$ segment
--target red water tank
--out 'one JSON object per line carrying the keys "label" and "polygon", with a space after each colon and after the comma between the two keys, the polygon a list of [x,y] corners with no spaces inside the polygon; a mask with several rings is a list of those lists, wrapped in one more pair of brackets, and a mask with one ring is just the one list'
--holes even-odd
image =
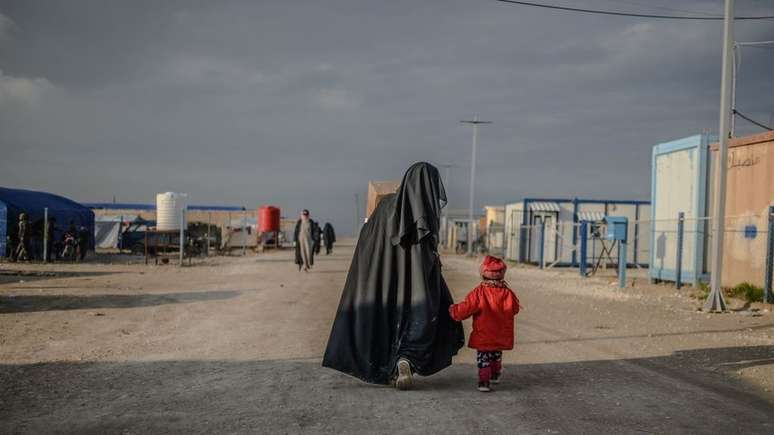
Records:
{"label": "red water tank", "polygon": [[259,232],[263,233],[266,232],[276,232],[280,231],[280,209],[273,206],[263,206],[259,208]]}

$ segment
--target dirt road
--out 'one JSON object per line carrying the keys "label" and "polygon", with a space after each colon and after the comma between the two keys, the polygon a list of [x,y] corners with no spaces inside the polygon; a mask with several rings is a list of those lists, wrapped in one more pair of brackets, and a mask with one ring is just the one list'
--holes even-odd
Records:
{"label": "dirt road", "polygon": [[[709,315],[696,312],[696,302],[667,290],[617,289],[603,280],[581,280],[569,272],[514,268],[508,274],[526,309],[517,318],[517,350],[505,354],[505,380],[492,394],[477,393],[474,354],[466,348],[452,367],[433,377],[419,379],[415,390],[407,392],[367,385],[319,365],[350,259],[351,246],[341,246],[333,256],[321,256],[313,273],[297,273],[289,252],[243,257],[217,257],[187,268],[146,266],[137,264],[29,265],[0,264],[0,343],[0,433],[429,433],[774,433],[774,316],[753,317],[740,314]],[[444,273],[458,300],[477,282],[475,262],[461,257],[446,257]],[[51,273],[34,275],[9,273],[9,269]]]}

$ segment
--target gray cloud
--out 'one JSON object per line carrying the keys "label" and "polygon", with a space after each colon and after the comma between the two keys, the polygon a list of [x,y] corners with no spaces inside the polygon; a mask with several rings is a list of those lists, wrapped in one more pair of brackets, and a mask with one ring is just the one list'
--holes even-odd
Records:
{"label": "gray cloud", "polygon": [[[495,123],[480,130],[478,204],[510,202],[523,195],[542,195],[641,198],[649,196],[649,156],[654,143],[717,128],[720,73],[721,24],[656,21],[577,15],[510,6],[491,1],[328,1],[124,2],[4,2],[0,9],[0,133],[0,184],[52,190],[85,201],[118,200],[151,202],[159,190],[187,191],[194,202],[255,206],[267,202],[279,204],[289,216],[304,206],[347,231],[352,225],[355,192],[363,197],[368,179],[397,179],[416,160],[455,164],[449,189],[452,208],[466,205],[471,130],[456,121],[477,114]],[[766,122],[774,108],[774,50],[745,49],[739,85],[739,109]],[[718,1],[588,2],[588,6],[665,12],[660,7],[719,13]],[[772,22],[737,24],[737,40],[774,39]],[[774,12],[770,4],[739,0],[738,12],[748,14]],[[756,129],[740,123],[740,134]]]}

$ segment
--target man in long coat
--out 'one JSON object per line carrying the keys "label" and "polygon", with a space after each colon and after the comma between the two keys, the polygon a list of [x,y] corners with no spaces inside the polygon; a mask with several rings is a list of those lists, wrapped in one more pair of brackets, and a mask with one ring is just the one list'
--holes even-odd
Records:
{"label": "man in long coat", "polygon": [[307,271],[314,266],[314,240],[313,235],[315,223],[310,217],[309,210],[304,209],[300,218],[296,224],[293,238],[295,250],[295,262],[300,270]]}

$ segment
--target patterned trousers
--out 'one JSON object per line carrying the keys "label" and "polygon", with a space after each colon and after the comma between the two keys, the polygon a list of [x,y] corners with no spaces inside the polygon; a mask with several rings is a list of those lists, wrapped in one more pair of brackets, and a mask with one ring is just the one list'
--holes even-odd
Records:
{"label": "patterned trousers", "polygon": [[477,351],[477,357],[476,357],[479,374],[479,382],[488,384],[492,378],[496,379],[499,378],[502,368],[502,351]]}
{"label": "patterned trousers", "polygon": [[501,362],[502,358],[502,351],[477,351],[476,361],[479,369],[485,368],[495,364]]}

